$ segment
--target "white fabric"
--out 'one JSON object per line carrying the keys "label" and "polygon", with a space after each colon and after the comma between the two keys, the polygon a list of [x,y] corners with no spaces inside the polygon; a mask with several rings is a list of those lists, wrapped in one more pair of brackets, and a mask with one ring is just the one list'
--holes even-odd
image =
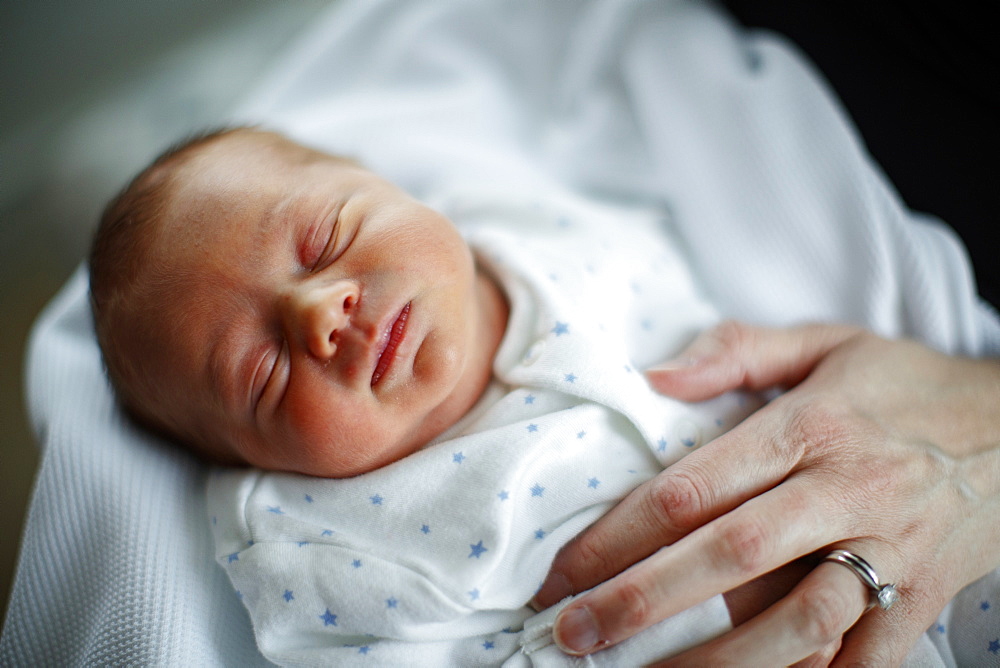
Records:
{"label": "white fabric", "polygon": [[[561,202],[548,193],[467,191],[440,208],[462,228],[509,296],[512,316],[494,363],[494,384],[477,408],[433,445],[382,469],[341,481],[251,470],[220,470],[208,480],[208,506],[216,541],[216,558],[232,579],[251,615],[261,652],[275,663],[320,666],[364,656],[385,665],[494,665],[511,659],[516,664],[572,662],[545,639],[526,604],[541,584],[558,549],[639,485],[691,450],[740,422],[761,404],[738,393],[698,405],[687,405],[652,392],[640,371],[651,363],[674,356],[697,333],[718,321],[714,309],[698,295],[690,274],[656,211],[633,212],[581,199]],[[718,597],[682,618],[665,622],[640,639],[593,658],[600,665],[646,665],[731,629],[724,602]]]}
{"label": "white fabric", "polygon": [[[1000,323],[976,301],[966,258],[950,231],[906,210],[868,157],[835,100],[799,56],[772,36],[737,31],[713,6],[692,2],[485,0],[476,3],[451,0],[343,0],[281,59],[233,120],[263,121],[313,143],[357,156],[423,198],[446,184],[497,182],[543,188],[553,184],[605,198],[669,207],[685,252],[720,313],[775,325],[809,319],[852,321],[889,335],[907,334],[943,350],[975,355],[1000,354]],[[29,406],[44,451],[0,650],[0,664],[251,664],[262,661],[252,644],[249,620],[213,559],[201,488],[203,469],[191,459],[126,425],[101,375],[87,314],[83,273],[78,273],[41,318],[28,357]],[[957,599],[942,626],[977,618],[996,630],[1000,601],[995,588]],[[945,647],[943,655],[961,665],[990,665],[1000,651],[1000,638],[965,635],[969,640]]]}

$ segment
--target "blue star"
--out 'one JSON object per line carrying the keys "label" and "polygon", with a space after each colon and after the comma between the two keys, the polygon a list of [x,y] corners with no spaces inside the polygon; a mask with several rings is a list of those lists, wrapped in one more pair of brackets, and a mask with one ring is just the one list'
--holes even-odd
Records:
{"label": "blue star", "polygon": [[252,547],[254,544],[254,539],[253,541],[252,539],[248,541],[247,544],[248,547]]}
{"label": "blue star", "polygon": [[494,649],[494,643],[491,641],[487,641],[483,642],[482,646],[485,650],[489,650]]}
{"label": "blue star", "polygon": [[509,494],[507,490],[503,490],[497,494],[498,498],[502,501],[504,501],[508,499],[509,498]]}
{"label": "blue star", "polygon": [[527,426],[527,431],[533,433],[538,431],[538,427],[536,424],[532,423]]}
{"label": "blue star", "polygon": [[588,480],[588,487],[594,489],[598,489],[596,488],[600,485],[601,481],[595,477],[593,477]]}
{"label": "blue star", "polygon": [[338,615],[332,614],[328,607],[323,614],[317,616],[324,621],[324,626],[328,626],[330,625],[337,626],[336,620]]}
{"label": "blue star", "polygon": [[306,494],[305,493],[304,498],[307,503],[313,503],[313,499],[310,494]]}
{"label": "blue star", "polygon": [[981,610],[985,611],[989,610],[991,606],[989,602],[984,600],[980,605]]}
{"label": "blue star", "polygon": [[394,609],[398,608],[398,600],[393,597],[392,597],[386,600],[386,602],[387,608]]}
{"label": "blue star", "polygon": [[283,510],[278,506],[268,506],[267,508],[268,512],[275,513],[273,514],[283,515],[285,514]]}
{"label": "blue star", "polygon": [[535,532],[535,538],[539,540],[543,539],[545,537],[546,533],[543,529],[537,529]]}
{"label": "blue star", "polygon": [[693,447],[696,443],[697,442],[693,439],[689,438],[682,438],[681,441],[682,444],[687,447]]}
{"label": "blue star", "polygon": [[468,596],[471,598],[469,599],[474,601],[479,599],[480,595],[480,593],[478,589],[473,589],[468,592]]}
{"label": "blue star", "polygon": [[534,395],[529,394],[524,398],[524,402],[526,405],[530,405],[534,403],[535,399]]}
{"label": "blue star", "polygon": [[483,541],[479,540],[477,544],[470,544],[471,553],[467,558],[475,558],[479,559],[484,552],[489,550],[483,546]]}
{"label": "blue star", "polygon": [[581,431],[577,433],[577,438],[579,439],[583,439],[586,435],[586,431],[581,430]]}
{"label": "blue star", "polygon": [[1000,653],[1000,639],[997,639],[990,641],[988,651],[994,654]]}
{"label": "blue star", "polygon": [[624,369],[626,372],[627,373],[632,373],[633,371],[632,367],[629,365],[624,365]]}
{"label": "blue star", "polygon": [[661,437],[657,442],[657,450],[660,452],[664,452],[667,446],[667,442],[666,439]]}
{"label": "blue star", "polygon": [[376,494],[370,497],[371,503],[374,505],[382,505],[383,499],[380,495],[376,493]]}
{"label": "blue star", "polygon": [[285,589],[287,590],[284,591],[283,597],[286,602],[290,602],[290,601],[294,600],[293,592],[290,590]]}
{"label": "blue star", "polygon": [[352,566],[356,569],[361,567],[362,566],[362,562],[358,559],[354,559],[352,562]]}
{"label": "blue star", "polygon": [[333,531],[328,529],[326,529],[322,531],[321,535],[324,536],[329,536],[333,535]]}
{"label": "blue star", "polygon": [[461,464],[465,458],[464,454],[460,451],[461,452],[454,453],[453,456],[453,462],[456,463]]}
{"label": "blue star", "polygon": [[431,530],[430,529],[429,525],[425,524],[423,524],[421,528],[421,532],[425,534],[429,534]]}
{"label": "blue star", "polygon": [[565,323],[557,321],[555,325],[550,332],[554,333],[557,337],[564,334],[568,334],[568,323]]}
{"label": "blue star", "polygon": [[308,543],[310,542],[302,540],[304,541],[298,541],[297,543],[298,547],[301,547],[310,544]]}
{"label": "blue star", "polygon": [[241,601],[243,600],[244,596],[244,594],[239,590],[236,591],[237,598]]}
{"label": "blue star", "polygon": [[574,383],[577,378],[573,373],[569,373],[564,375],[564,381],[570,383]]}
{"label": "blue star", "polygon": [[531,493],[533,497],[539,497],[543,496],[545,488],[536,483],[531,489]]}
{"label": "blue star", "polygon": [[367,646],[360,646],[358,650],[359,654],[366,655],[370,652],[370,647],[366,645]]}
{"label": "blue star", "polygon": [[648,330],[647,331],[652,329],[652,322],[648,319],[645,319],[641,321],[641,326],[644,330]]}
{"label": "blue star", "polygon": [[227,557],[227,563],[232,563],[239,560],[239,556],[238,552],[235,552],[230,554]]}
{"label": "blue star", "polygon": [[938,624],[935,628],[936,631],[941,634],[944,634],[946,629],[944,625],[940,624]]}

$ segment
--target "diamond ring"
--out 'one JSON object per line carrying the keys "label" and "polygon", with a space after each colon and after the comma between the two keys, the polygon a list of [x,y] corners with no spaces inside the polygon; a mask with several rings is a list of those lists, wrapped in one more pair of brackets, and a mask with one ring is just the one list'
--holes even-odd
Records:
{"label": "diamond ring", "polygon": [[825,556],[823,561],[833,561],[851,569],[858,577],[872,592],[872,599],[868,607],[869,609],[876,604],[884,610],[888,610],[899,598],[899,593],[894,584],[886,583],[881,583],[877,574],[870,564],[862,558],[846,550],[837,549]]}

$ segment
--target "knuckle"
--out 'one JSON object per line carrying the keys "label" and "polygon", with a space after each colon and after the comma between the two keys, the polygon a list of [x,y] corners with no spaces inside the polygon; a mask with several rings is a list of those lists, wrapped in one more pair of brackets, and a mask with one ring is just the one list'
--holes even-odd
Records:
{"label": "knuckle", "polygon": [[626,581],[621,584],[617,592],[618,604],[618,631],[630,631],[644,628],[648,625],[651,612],[651,604],[645,588],[635,581]]}
{"label": "knuckle", "polygon": [[794,446],[801,452],[807,449],[827,450],[840,445],[850,440],[852,431],[844,412],[827,399],[813,399],[808,402],[793,409],[785,428],[785,441]]}
{"label": "knuckle", "polygon": [[849,627],[853,618],[851,601],[835,588],[818,586],[804,588],[795,594],[795,611],[800,636],[817,647],[824,647],[838,642]]}
{"label": "knuckle", "polygon": [[[607,578],[620,570],[612,560],[610,555],[614,553],[610,544],[604,539],[595,534],[586,533],[573,544],[577,554],[571,556],[575,564],[585,564],[585,571],[595,576],[586,580],[596,582]],[[569,577],[564,570],[564,575],[576,592],[580,589],[579,583]]]}
{"label": "knuckle", "polygon": [[712,333],[713,336],[723,350],[733,352],[737,352],[744,349],[751,342],[754,335],[754,329],[749,325],[738,320],[727,319],[718,324],[714,329]]}
{"label": "knuckle", "polygon": [[709,487],[699,483],[693,473],[685,469],[662,475],[652,481],[648,488],[646,503],[651,522],[669,539],[674,540],[698,527],[703,519],[705,501],[701,492]]}
{"label": "knuckle", "polygon": [[755,576],[766,569],[771,550],[770,536],[759,518],[746,515],[737,522],[730,522],[721,529],[715,546],[718,565],[740,577],[747,578]]}

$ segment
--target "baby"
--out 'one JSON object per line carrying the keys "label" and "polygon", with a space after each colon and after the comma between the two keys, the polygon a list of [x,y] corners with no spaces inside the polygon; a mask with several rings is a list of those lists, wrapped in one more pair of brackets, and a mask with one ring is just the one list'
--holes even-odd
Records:
{"label": "baby", "polygon": [[[606,205],[546,189],[546,198],[472,187],[432,195],[461,227],[351,161],[312,150],[273,133],[238,128],[201,137],[161,156],[109,205],[94,243],[90,269],[93,312],[108,374],[124,407],[141,422],[176,439],[212,462],[252,467],[220,469],[209,478],[208,497],[218,556],[251,614],[259,648],[274,662],[320,664],[366,657],[377,663],[525,664],[562,661],[550,638],[555,609],[537,615],[527,606],[558,549],[645,480],[747,415],[755,406],[736,393],[690,407],[652,392],[638,370],[673,355],[695,332],[716,322],[656,213]],[[599,655],[612,663],[647,663],[721,633],[730,623],[720,596]]]}

